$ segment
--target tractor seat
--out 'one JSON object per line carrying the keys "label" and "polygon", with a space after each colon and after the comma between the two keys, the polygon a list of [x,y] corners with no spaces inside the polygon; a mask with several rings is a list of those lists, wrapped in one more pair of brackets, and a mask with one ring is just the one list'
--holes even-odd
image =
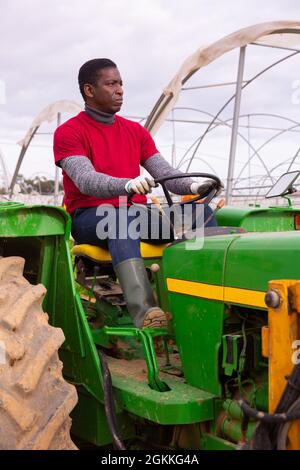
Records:
{"label": "tractor seat", "polygon": [[[111,263],[112,259],[110,253],[107,249],[92,245],[86,244],[77,244],[72,249],[72,254],[75,256],[83,256],[88,258],[96,262],[107,263]],[[145,259],[150,258],[161,258],[163,251],[169,244],[167,243],[156,245],[140,242],[141,257]]]}

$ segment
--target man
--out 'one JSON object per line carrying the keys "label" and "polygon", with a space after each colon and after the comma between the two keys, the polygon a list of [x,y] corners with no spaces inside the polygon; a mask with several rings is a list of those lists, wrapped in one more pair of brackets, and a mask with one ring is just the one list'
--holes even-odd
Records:
{"label": "man", "polygon": [[[120,111],[123,100],[123,86],[120,73],[115,63],[108,59],[92,59],[81,66],[78,77],[80,91],[85,102],[85,111],[80,113],[57,128],[54,137],[54,149],[55,161],[63,170],[63,178],[66,208],[73,218],[72,235],[77,242],[104,245],[96,230],[99,219],[96,212],[99,205],[114,205],[118,211],[119,197],[133,194],[132,202],[146,204],[146,195],[154,186],[154,178],[181,174],[169,165],[159,153],[150,134],[139,124],[116,115]],[[156,304],[140,252],[139,239],[135,240],[129,237],[120,237],[119,231],[122,227],[117,227],[117,236],[108,235],[107,244],[112,257],[112,262],[124,294],[129,312],[136,327],[164,327],[167,323],[166,315]],[[186,177],[168,182],[168,189],[177,194],[198,194],[198,184]],[[151,176],[140,175],[140,164],[146,169]]]}

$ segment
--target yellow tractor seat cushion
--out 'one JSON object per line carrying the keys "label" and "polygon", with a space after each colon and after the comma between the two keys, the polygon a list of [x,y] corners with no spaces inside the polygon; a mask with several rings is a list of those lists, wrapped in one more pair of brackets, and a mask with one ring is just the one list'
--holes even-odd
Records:
{"label": "yellow tractor seat cushion", "polygon": [[[72,249],[72,254],[75,256],[84,256],[94,261],[99,262],[111,262],[111,255],[107,249],[92,245],[86,244],[75,245]],[[168,243],[156,245],[152,245],[147,243],[141,242],[140,246],[141,250],[141,256],[146,259],[147,258],[160,258],[162,255],[164,249],[169,245]]]}

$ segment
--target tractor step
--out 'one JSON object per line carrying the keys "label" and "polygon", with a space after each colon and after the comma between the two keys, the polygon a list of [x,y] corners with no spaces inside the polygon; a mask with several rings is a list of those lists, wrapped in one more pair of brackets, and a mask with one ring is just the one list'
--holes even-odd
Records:
{"label": "tractor step", "polygon": [[214,402],[215,396],[207,392],[184,383],[182,379],[160,371],[161,380],[166,383],[169,389],[168,391],[159,391],[151,389],[148,383],[147,369],[146,362],[141,359],[127,361],[109,357],[107,357],[108,365],[111,373],[113,386],[117,390],[117,394],[124,409],[127,411],[156,423],[167,425],[188,424],[214,419]]}

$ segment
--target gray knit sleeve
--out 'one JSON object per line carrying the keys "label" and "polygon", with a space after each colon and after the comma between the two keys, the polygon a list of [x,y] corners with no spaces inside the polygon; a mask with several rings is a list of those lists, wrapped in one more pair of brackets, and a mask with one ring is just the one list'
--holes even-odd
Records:
{"label": "gray knit sleeve", "polygon": [[[143,167],[151,174],[151,176],[155,179],[161,178],[167,176],[171,176],[180,175],[183,173],[178,170],[173,168],[161,155],[162,154],[157,153],[152,156],[143,163]],[[191,178],[186,177],[172,180],[166,184],[166,188],[173,193],[181,195],[192,194],[190,187],[193,182]]]}
{"label": "gray knit sleeve", "polygon": [[84,156],[71,156],[65,158],[59,162],[61,167],[73,182],[82,194],[102,198],[107,198],[126,195],[125,185],[129,180],[129,178],[116,178],[96,171],[90,160]]}

